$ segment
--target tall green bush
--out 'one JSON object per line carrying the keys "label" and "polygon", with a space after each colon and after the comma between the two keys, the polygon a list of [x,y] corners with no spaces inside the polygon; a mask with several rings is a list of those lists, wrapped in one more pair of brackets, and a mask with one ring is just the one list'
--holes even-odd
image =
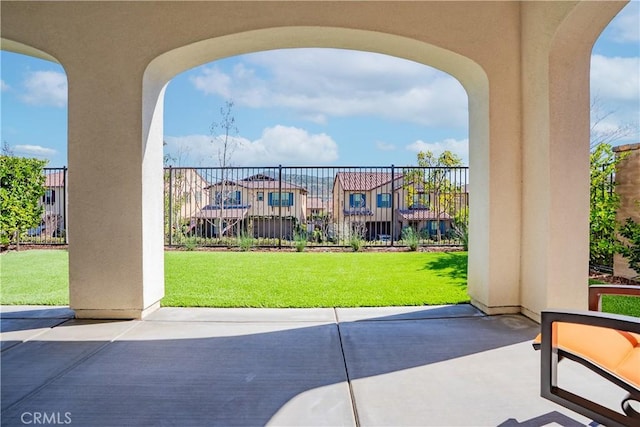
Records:
{"label": "tall green bush", "polygon": [[620,246],[617,236],[617,230],[616,213],[620,203],[619,197],[614,190],[615,184],[613,178],[617,164],[623,157],[615,155],[611,145],[603,143],[597,146],[590,154],[590,264],[613,266],[613,255],[619,250]]}
{"label": "tall green bush", "polygon": [[418,247],[419,243],[419,236],[412,227],[405,227],[402,231],[402,239],[404,243],[409,249],[411,251],[416,251]]}
{"label": "tall green bush", "polygon": [[636,222],[631,218],[627,218],[625,222],[620,229],[620,235],[628,241],[622,243],[621,254],[629,260],[629,267],[635,271],[640,277],[640,224]]}
{"label": "tall green bush", "polygon": [[29,228],[37,227],[40,223],[44,207],[39,202],[45,192],[45,177],[43,171],[46,161],[30,158],[15,157],[3,155],[0,159],[0,243],[4,245],[15,243],[19,249],[19,242]]}

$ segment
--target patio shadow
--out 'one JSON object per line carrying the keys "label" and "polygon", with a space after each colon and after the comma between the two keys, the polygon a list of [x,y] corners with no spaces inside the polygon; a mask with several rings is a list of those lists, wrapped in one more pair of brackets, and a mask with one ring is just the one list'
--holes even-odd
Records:
{"label": "patio shadow", "polygon": [[[537,331],[537,325],[519,316],[432,318],[438,309],[428,309],[427,319],[403,320],[387,316],[346,323],[149,321],[133,322],[97,322],[72,320],[26,342],[16,345],[2,353],[2,425],[20,425],[23,413],[36,410],[45,413],[70,414],[73,424],[98,426],[125,425],[214,425],[237,426],[270,424],[355,424],[350,382],[357,386],[353,390],[360,421],[367,425],[369,406],[358,393],[362,380],[378,379],[387,374],[428,366],[529,341]],[[505,413],[495,425],[510,418]],[[486,384],[486,392],[490,393],[494,385]],[[423,388],[420,384],[406,384],[417,389]]]}

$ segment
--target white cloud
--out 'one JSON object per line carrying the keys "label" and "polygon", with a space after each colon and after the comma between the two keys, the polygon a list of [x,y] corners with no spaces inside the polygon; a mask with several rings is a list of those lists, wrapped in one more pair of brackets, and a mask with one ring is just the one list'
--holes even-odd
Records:
{"label": "white cloud", "polygon": [[233,99],[240,105],[256,108],[284,107],[295,110],[300,117],[324,124],[329,117],[370,116],[431,126],[448,126],[465,127],[468,120],[468,105],[466,93],[458,81],[446,74],[421,64],[389,56],[364,52],[333,49],[287,49],[283,50],[262,52],[241,56],[232,70],[225,72],[215,65],[199,67],[190,79],[195,87],[205,93]]}
{"label": "white cloud", "polygon": [[44,157],[50,157],[56,154],[56,150],[36,145],[16,145],[12,147],[15,154],[23,155],[27,156]]}
{"label": "white cloud", "polygon": [[31,105],[44,106],[65,107],[67,103],[67,79],[64,73],[52,71],[35,71],[29,73],[23,83],[25,90],[21,97],[24,102]]}
{"label": "white cloud", "polygon": [[[324,133],[316,134],[310,134],[304,129],[277,125],[263,130],[261,137],[253,141],[243,138],[233,138],[233,153],[230,159],[229,165],[238,166],[272,166],[280,164],[287,165],[315,165],[330,164],[338,159],[338,146],[332,138]],[[180,137],[164,137],[167,144],[164,151],[179,159],[181,165],[219,166],[218,151],[222,143],[206,135],[192,135]]]}
{"label": "white cloud", "polygon": [[620,43],[635,43],[640,42],[640,2],[631,0],[611,23],[613,40]]}
{"label": "white cloud", "polygon": [[600,55],[592,55],[591,60],[591,86],[592,92],[607,99],[640,102],[640,57],[630,57],[626,58],[616,57],[608,57]]}
{"label": "white cloud", "polygon": [[10,87],[5,81],[0,79],[0,91],[4,92],[10,89]]}
{"label": "white cloud", "polygon": [[441,154],[445,151],[449,151],[459,156],[462,160],[463,165],[469,165],[468,139],[457,140],[455,139],[449,138],[441,141],[433,142],[427,142],[420,140],[418,140],[406,146],[406,150],[407,150],[417,153],[421,151],[431,151],[437,156]]}
{"label": "white cloud", "polygon": [[201,74],[195,76],[191,76],[190,79],[193,85],[199,90],[207,94],[212,94],[219,95],[225,98],[230,98],[230,92],[231,78],[222,72],[215,66],[211,68],[201,67]]}
{"label": "white cloud", "polygon": [[607,57],[600,55],[592,55],[591,62],[591,92],[596,105],[592,105],[591,114],[592,125],[595,139],[600,139],[602,135],[620,135],[620,142],[630,141],[637,142],[640,138],[639,118],[640,114],[640,57],[623,58],[617,57]]}

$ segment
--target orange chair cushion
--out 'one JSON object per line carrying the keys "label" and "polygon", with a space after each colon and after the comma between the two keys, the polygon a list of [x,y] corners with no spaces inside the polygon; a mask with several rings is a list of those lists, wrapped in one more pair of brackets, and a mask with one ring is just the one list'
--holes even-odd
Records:
{"label": "orange chair cushion", "polygon": [[[578,324],[561,322],[553,322],[553,346],[576,355],[616,375],[631,384],[640,387],[640,334],[633,333],[607,328]],[[534,342],[539,343],[542,335],[538,335]]]}

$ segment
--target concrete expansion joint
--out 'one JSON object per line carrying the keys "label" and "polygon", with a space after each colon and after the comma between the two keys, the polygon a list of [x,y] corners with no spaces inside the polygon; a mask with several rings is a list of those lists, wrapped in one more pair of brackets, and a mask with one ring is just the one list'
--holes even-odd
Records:
{"label": "concrete expansion joint", "polygon": [[356,402],[355,396],[351,380],[349,373],[348,365],[346,359],[344,346],[343,339],[337,312],[335,307],[333,308],[335,321],[337,329],[340,346],[341,355],[344,365],[345,373],[349,390],[350,399],[356,427],[360,427],[360,422]]}

